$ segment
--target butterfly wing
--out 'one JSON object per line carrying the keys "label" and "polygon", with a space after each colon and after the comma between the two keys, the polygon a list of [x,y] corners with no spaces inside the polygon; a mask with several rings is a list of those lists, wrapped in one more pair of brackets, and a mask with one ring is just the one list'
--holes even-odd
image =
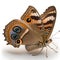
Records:
{"label": "butterfly wing", "polygon": [[[29,6],[25,12],[22,16],[21,19],[28,23],[27,24],[31,24],[29,26],[31,26],[31,27],[34,31],[33,32],[30,31],[29,34],[24,36],[24,39],[26,39],[24,41],[27,40],[28,45],[27,44],[25,44],[25,47],[27,51],[29,50],[30,51],[34,50],[34,49],[36,49],[42,46],[40,45],[40,42],[43,42],[43,40],[41,36],[41,32],[40,32],[40,29],[37,28],[37,26],[33,24],[40,24],[41,23],[41,19],[39,14],[38,11],[33,6]],[[35,33],[34,32],[35,31]],[[36,33],[36,32],[38,32]],[[31,37],[29,38],[29,37]],[[39,42],[39,41],[41,41]],[[27,37],[28,37],[28,38]],[[28,40],[27,39],[28,39]],[[29,43],[28,42],[29,42]],[[35,45],[36,44],[36,45]]]}
{"label": "butterfly wing", "polygon": [[30,5],[22,16],[21,19],[28,23],[33,24],[34,23],[38,23],[37,20],[40,20],[41,23],[41,19],[39,14],[35,8],[31,6]]}
{"label": "butterfly wing", "polygon": [[[39,27],[40,31],[42,31],[41,33],[38,34],[40,36],[39,34],[41,34],[42,33],[42,37],[45,37],[45,39],[44,39],[45,41],[48,40],[49,37],[50,37],[51,34],[55,23],[55,20],[56,20],[56,8],[54,6],[52,6],[47,9],[46,10],[45,12],[40,16],[36,9],[33,7],[32,6],[29,6],[28,9],[26,11],[22,16],[21,19],[28,23],[32,24],[35,23],[37,26],[36,28]],[[32,48],[28,47],[29,50]],[[36,31],[36,29],[34,29]],[[44,30],[44,33],[43,30]],[[44,29],[43,28],[44,27]],[[45,35],[43,36],[43,35]],[[42,40],[43,41],[43,39]],[[47,33],[47,34],[46,33]],[[38,40],[37,41],[38,41]],[[26,45],[27,46],[27,45]],[[33,46],[32,46],[33,47]],[[36,46],[35,46],[36,47]],[[29,48],[30,48],[30,49]],[[33,48],[34,49],[34,48]]]}
{"label": "butterfly wing", "polygon": [[[12,46],[14,46],[14,47],[19,47],[20,46],[20,43],[21,43],[22,45],[30,45],[30,44],[35,44],[35,43],[38,43],[38,41],[42,42],[42,37],[40,35],[38,31],[40,31],[39,29],[36,29],[37,27],[35,25],[29,26],[26,25],[26,23],[23,22],[23,21],[16,19],[12,21],[6,25],[4,30],[4,36],[5,36],[5,38],[8,43],[11,44]],[[29,32],[27,32],[25,35],[24,32],[26,32],[26,29],[28,29],[29,30]],[[21,36],[23,36],[23,38],[21,39],[21,41],[20,41]],[[32,27],[30,28],[30,27]],[[33,29],[32,29],[33,28]],[[35,31],[36,30],[36,31]],[[23,35],[24,35],[24,36]],[[32,38],[32,39],[31,39]],[[20,42],[19,42],[20,41]],[[22,43],[21,42],[22,42]]]}
{"label": "butterfly wing", "polygon": [[[26,21],[26,22],[28,23],[30,22],[32,24],[32,23],[36,23],[37,27],[39,27],[40,30],[44,30],[45,29],[45,33],[44,32],[41,33],[45,34],[47,40],[50,36],[51,34],[55,23],[55,20],[56,20],[56,8],[54,6],[52,6],[47,9],[46,10],[42,15],[39,15],[39,13],[37,11],[34,7],[30,6],[28,8],[25,13],[23,14],[21,18],[22,20]],[[42,29],[43,27],[44,26],[44,29]],[[30,20],[27,22],[27,20]],[[44,25],[42,26],[42,24]],[[31,18],[31,17],[33,17]],[[29,18],[29,19],[28,19]],[[31,21],[30,21],[31,20]],[[46,34],[45,33],[46,33]]]}
{"label": "butterfly wing", "polygon": [[46,39],[48,39],[50,36],[52,32],[56,19],[56,8],[53,6],[52,6],[47,9],[46,10],[40,17],[41,17],[42,21],[42,23],[37,26],[41,29],[42,29],[42,24],[43,24],[45,31],[44,35],[45,34],[46,35]]}
{"label": "butterfly wing", "polygon": [[5,40],[9,43],[7,44],[9,44],[15,47],[19,47],[20,46],[20,42],[22,42],[18,39],[20,39],[20,37],[24,31],[25,30],[27,29],[27,26],[20,21],[21,20],[15,19],[13,20],[5,26],[4,33]]}

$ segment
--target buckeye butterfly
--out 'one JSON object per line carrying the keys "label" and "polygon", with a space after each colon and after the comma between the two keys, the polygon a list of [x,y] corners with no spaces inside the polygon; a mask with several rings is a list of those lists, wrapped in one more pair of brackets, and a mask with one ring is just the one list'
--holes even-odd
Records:
{"label": "buckeye butterfly", "polygon": [[[53,6],[52,6],[47,9],[46,10],[42,15],[39,15],[38,11],[33,7],[31,6],[29,6],[25,13],[22,15],[21,20],[17,19],[14,20],[7,24],[4,30],[4,33],[5,39],[8,43],[9,44],[13,45],[15,47],[19,47],[21,45],[25,45],[26,50],[29,52],[39,48],[41,48],[41,52],[43,48],[47,46],[49,46],[51,48],[49,45],[50,42],[52,42],[51,38],[50,40],[49,38],[51,34],[55,23],[56,17],[56,8]],[[34,53],[33,55],[35,55]]]}

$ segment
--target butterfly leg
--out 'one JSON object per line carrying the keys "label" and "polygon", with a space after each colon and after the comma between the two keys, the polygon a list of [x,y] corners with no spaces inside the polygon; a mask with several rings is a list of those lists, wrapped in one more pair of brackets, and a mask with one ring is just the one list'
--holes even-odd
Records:
{"label": "butterfly leg", "polygon": [[58,47],[53,41],[52,43],[56,48],[57,50]]}
{"label": "butterfly leg", "polygon": [[52,46],[47,45],[48,47],[57,53],[57,51],[51,47]]}
{"label": "butterfly leg", "polygon": [[47,50],[47,45],[46,48],[46,57],[48,57]]}
{"label": "butterfly leg", "polygon": [[50,40],[49,38],[48,43],[52,43],[56,48],[57,50],[58,47],[54,42],[53,43],[51,38]]}

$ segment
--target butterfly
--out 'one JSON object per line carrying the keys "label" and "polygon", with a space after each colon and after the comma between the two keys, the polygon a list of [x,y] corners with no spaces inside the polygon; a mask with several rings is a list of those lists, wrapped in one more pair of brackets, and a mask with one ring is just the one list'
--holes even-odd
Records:
{"label": "butterfly", "polygon": [[38,11],[32,6],[29,6],[24,14],[21,16],[21,20],[17,19],[14,20],[7,24],[4,30],[4,33],[5,39],[8,43],[9,44],[13,45],[15,47],[19,47],[21,45],[25,45],[26,50],[29,52],[39,48],[41,48],[41,52],[43,48],[47,46],[51,47],[49,45],[50,42],[51,44],[52,40],[50,39],[49,38],[51,34],[52,33],[56,18],[56,8],[53,6],[52,6],[47,9],[46,10],[43,14],[39,15]]}
{"label": "butterfly", "polygon": [[[40,47],[41,45],[42,44],[42,48],[47,46],[48,45],[49,48],[50,46],[48,44],[52,42],[52,39],[49,39],[50,36],[53,30],[55,24],[56,18],[56,13],[57,15],[56,8],[53,6],[48,7],[44,13],[40,15],[39,14],[37,10],[32,6],[29,6],[24,14],[22,15],[21,20],[25,20],[23,21],[28,22],[26,23],[30,25],[31,24],[35,24],[36,25],[39,30],[40,28],[41,33],[38,34],[41,34],[42,39],[43,37],[43,41],[41,44],[40,42]],[[30,45],[25,45],[27,51],[30,51],[38,48],[36,47],[40,48],[39,47],[39,44],[33,45],[32,44]],[[36,45],[37,45],[38,45],[37,47]]]}

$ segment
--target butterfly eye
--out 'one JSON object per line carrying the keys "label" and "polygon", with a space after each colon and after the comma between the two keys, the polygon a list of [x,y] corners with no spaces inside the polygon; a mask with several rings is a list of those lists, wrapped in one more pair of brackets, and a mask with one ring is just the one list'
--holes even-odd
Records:
{"label": "butterfly eye", "polygon": [[17,26],[16,25],[13,29],[14,32],[19,33],[20,33],[22,29],[20,28],[22,27]]}
{"label": "butterfly eye", "polygon": [[31,19],[29,18],[28,17],[26,21],[28,22],[31,22]]}
{"label": "butterfly eye", "polygon": [[11,34],[11,39],[16,40],[18,40],[20,38],[18,34]]}

